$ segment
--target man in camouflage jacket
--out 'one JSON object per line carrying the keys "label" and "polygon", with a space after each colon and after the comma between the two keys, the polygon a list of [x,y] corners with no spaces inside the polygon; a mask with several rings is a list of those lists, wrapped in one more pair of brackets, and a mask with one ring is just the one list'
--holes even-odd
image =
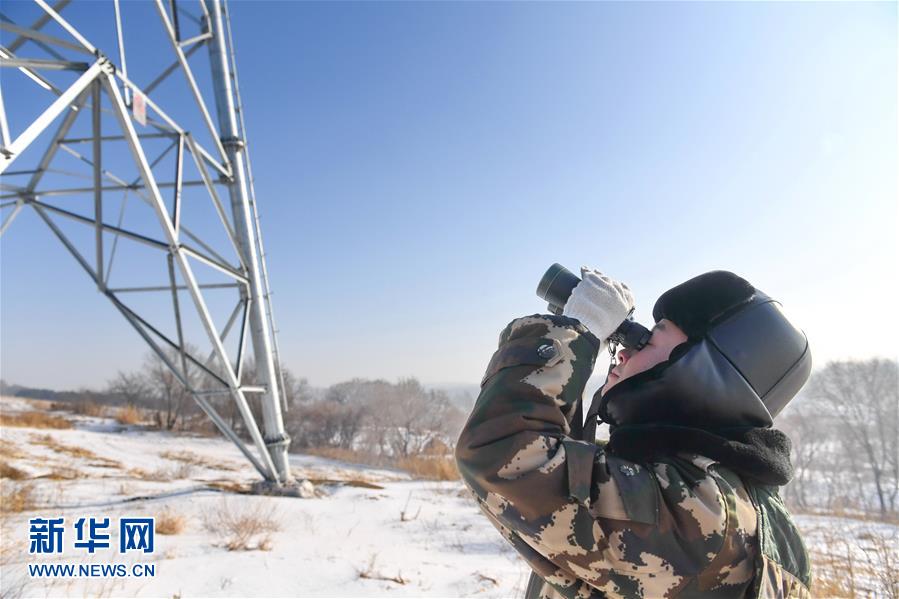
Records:
{"label": "man in camouflage jacket", "polygon": [[[499,347],[486,370],[480,395],[457,444],[456,457],[460,473],[487,518],[526,560],[533,571],[526,597],[809,597],[810,575],[805,549],[776,491],[790,479],[789,440],[780,432],[764,426],[704,426],[704,422],[648,417],[614,424],[608,445],[574,438],[572,419],[610,327],[598,320],[588,329],[589,316],[537,315],[514,319],[500,334]],[[598,397],[628,378],[674,358],[671,349],[689,347],[694,327],[689,318],[682,318],[690,336],[671,319],[659,318],[648,346],[637,352],[624,352]],[[628,297],[627,288],[604,277],[592,281]],[[634,301],[629,297],[622,304],[629,310]]]}

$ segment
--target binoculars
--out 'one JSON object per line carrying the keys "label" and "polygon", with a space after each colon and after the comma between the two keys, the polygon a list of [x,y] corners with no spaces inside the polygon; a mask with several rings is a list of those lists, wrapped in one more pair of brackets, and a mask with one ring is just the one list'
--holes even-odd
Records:
{"label": "binoculars", "polygon": [[[580,278],[557,262],[548,269],[539,282],[537,289],[537,295],[548,302],[548,308],[553,314],[561,315],[564,307],[575,286],[581,282]],[[651,331],[633,320],[633,309],[608,339],[610,345],[621,345],[628,349],[641,350],[651,338]]]}

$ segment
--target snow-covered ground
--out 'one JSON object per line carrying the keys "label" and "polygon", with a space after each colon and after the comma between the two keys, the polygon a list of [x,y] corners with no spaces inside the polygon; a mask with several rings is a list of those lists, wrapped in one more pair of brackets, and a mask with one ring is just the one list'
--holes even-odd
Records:
{"label": "snow-covered ground", "polygon": [[[297,478],[341,482],[316,484],[321,496],[307,499],[246,495],[219,490],[213,487],[254,482],[259,477],[234,446],[224,439],[181,436],[120,425],[109,419],[63,416],[75,420],[78,428],[60,430],[2,427],[0,434],[4,448],[20,457],[2,459],[28,475],[39,509],[3,514],[3,558],[0,564],[2,596],[222,596],[245,597],[313,596],[467,596],[504,597],[521,596],[527,583],[528,570],[478,511],[460,483],[417,481],[400,471],[372,469],[312,456],[291,455],[291,465]],[[166,512],[184,517],[185,529],[179,535],[156,535],[153,555],[118,555],[118,518],[157,516]],[[28,563],[125,563],[156,563],[155,578],[77,578],[48,580],[28,577]],[[29,555],[29,519],[65,517],[65,554],[49,557]],[[232,535],[214,530],[219,519],[252,516],[275,523],[277,531],[263,531],[248,540],[249,550],[227,550]],[[85,549],[74,549],[74,520],[81,517],[110,518],[111,546],[89,555]],[[32,408],[24,401],[6,398],[1,405],[4,414]],[[76,457],[67,447],[90,450],[90,457]],[[3,479],[4,490],[16,483]]]}
{"label": "snow-covered ground", "polygon": [[[0,459],[25,475],[19,482],[3,478],[3,494],[30,485],[33,507],[17,513],[3,512],[0,596],[232,596],[236,597],[337,596],[522,597],[529,570],[480,513],[460,483],[419,481],[400,471],[369,468],[311,456],[291,455],[291,464],[297,478],[316,481],[316,496],[308,499],[251,495],[234,492],[259,478],[237,449],[224,439],[184,436],[120,425],[113,420],[60,414],[76,423],[73,429],[41,429],[4,426],[0,431]],[[813,551],[842,538],[858,560],[865,560],[864,544],[874,525],[879,535],[897,539],[898,526],[822,516],[798,516]],[[147,517],[182,519],[183,531],[172,535],[156,534],[153,554],[118,554],[118,518]],[[156,566],[154,577],[94,578],[30,578],[27,564],[112,564],[150,563]],[[29,555],[29,518],[66,518],[63,555]],[[92,554],[76,548],[74,522],[80,517],[110,518],[110,547]],[[240,540],[227,530],[227,522],[255,521],[257,530]],[[5,397],[0,404],[4,415],[35,409],[29,402]]]}

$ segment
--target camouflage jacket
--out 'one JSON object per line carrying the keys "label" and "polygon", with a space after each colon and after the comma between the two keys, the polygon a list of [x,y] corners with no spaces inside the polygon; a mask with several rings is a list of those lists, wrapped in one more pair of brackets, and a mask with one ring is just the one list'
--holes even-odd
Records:
{"label": "camouflage jacket", "polygon": [[[460,473],[487,518],[518,551],[534,571],[526,597],[808,597],[808,568],[804,550],[775,490],[744,485],[739,476],[710,459],[696,454],[679,454],[646,463],[631,462],[608,454],[601,445],[570,438],[570,423],[594,365],[599,343],[578,321],[561,316],[535,315],[514,320],[500,334],[499,347],[486,370],[480,395],[457,444],[456,458]],[[783,567],[789,561],[796,576]]]}

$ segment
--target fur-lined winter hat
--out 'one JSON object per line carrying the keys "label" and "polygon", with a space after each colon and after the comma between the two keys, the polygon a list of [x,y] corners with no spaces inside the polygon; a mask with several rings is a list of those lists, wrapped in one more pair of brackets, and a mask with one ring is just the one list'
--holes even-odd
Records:
{"label": "fur-lined winter hat", "polygon": [[777,302],[737,275],[726,271],[712,271],[693,278],[665,292],[654,305],[653,316],[656,322],[666,317],[684,331],[689,340],[674,348],[667,360],[619,382],[601,398],[598,411],[603,420],[614,426],[653,423],[716,429],[736,426],[769,427],[775,417],[807,381],[811,368],[811,356],[806,335],[787,319]]}
{"label": "fur-lined winter hat", "polygon": [[667,319],[675,323],[689,337],[693,339],[701,338],[715,323],[726,316],[730,312],[751,299],[756,290],[750,283],[733,273],[726,271],[718,270],[702,274],[676,286],[662,294],[655,303],[652,313],[655,321]]}

